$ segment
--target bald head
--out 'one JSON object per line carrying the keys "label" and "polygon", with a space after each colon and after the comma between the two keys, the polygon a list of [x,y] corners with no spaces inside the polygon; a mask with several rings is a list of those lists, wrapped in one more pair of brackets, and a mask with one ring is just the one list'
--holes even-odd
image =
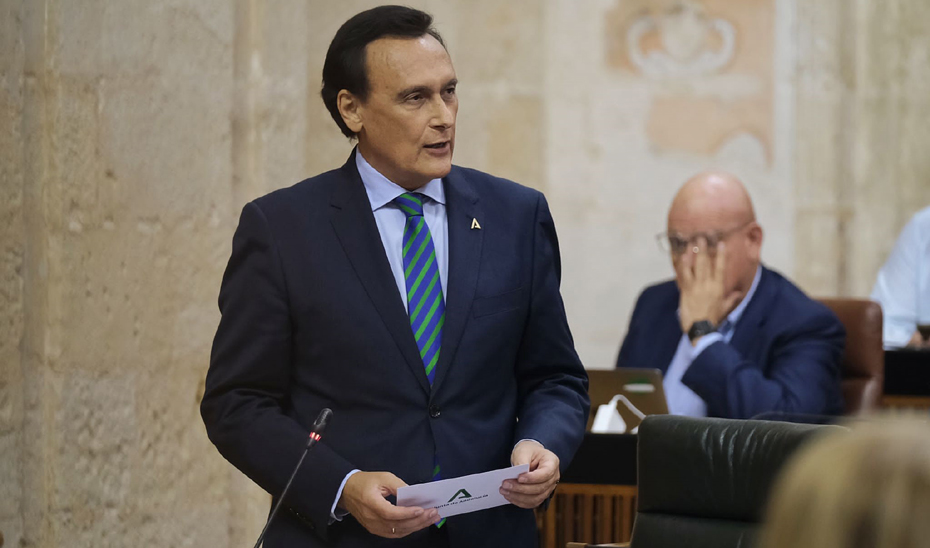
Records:
{"label": "bald head", "polygon": [[695,175],[681,187],[673,200],[669,213],[669,224],[671,229],[673,218],[689,225],[697,223],[703,225],[708,223],[721,224],[714,230],[721,230],[755,220],[754,210],[748,193],[740,180],[730,173],[710,171]]}
{"label": "bald head", "polygon": [[748,291],[760,262],[762,229],[755,221],[755,214],[750,197],[744,186],[734,175],[723,172],[706,172],[694,176],[683,185],[674,198],[668,214],[668,235],[671,242],[677,242],[672,248],[672,260],[677,272],[682,252],[706,246],[715,254],[717,243],[726,243],[725,270],[727,291]]}

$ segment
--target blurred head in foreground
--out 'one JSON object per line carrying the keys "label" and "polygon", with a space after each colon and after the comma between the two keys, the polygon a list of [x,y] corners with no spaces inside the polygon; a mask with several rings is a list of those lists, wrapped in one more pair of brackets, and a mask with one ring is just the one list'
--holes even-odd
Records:
{"label": "blurred head in foreground", "polygon": [[851,433],[837,433],[813,442],[796,456],[786,468],[774,488],[759,546],[765,548],[907,548],[930,547],[930,423],[916,420],[889,419],[855,425]]}

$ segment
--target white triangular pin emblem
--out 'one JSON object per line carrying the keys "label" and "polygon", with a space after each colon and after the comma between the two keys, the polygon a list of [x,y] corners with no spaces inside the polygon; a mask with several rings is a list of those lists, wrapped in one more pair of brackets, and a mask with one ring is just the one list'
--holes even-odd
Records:
{"label": "white triangular pin emblem", "polygon": [[476,218],[473,218],[472,224],[471,225],[471,229],[481,229],[481,227]]}

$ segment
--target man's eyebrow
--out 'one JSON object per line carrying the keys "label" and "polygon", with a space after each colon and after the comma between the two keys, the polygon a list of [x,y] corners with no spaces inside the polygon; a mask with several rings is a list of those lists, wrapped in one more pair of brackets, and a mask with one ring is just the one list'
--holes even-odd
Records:
{"label": "man's eyebrow", "polygon": [[457,78],[454,78],[449,81],[442,87],[446,88],[451,86],[455,86],[459,83],[458,82]]}

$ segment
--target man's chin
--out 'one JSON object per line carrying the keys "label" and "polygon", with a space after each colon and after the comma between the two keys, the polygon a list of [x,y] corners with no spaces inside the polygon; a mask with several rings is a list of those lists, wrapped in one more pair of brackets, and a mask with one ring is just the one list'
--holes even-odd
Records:
{"label": "man's chin", "polygon": [[447,162],[435,163],[429,168],[425,174],[429,177],[430,180],[435,179],[440,179],[446,176],[450,173],[452,165],[451,156]]}

